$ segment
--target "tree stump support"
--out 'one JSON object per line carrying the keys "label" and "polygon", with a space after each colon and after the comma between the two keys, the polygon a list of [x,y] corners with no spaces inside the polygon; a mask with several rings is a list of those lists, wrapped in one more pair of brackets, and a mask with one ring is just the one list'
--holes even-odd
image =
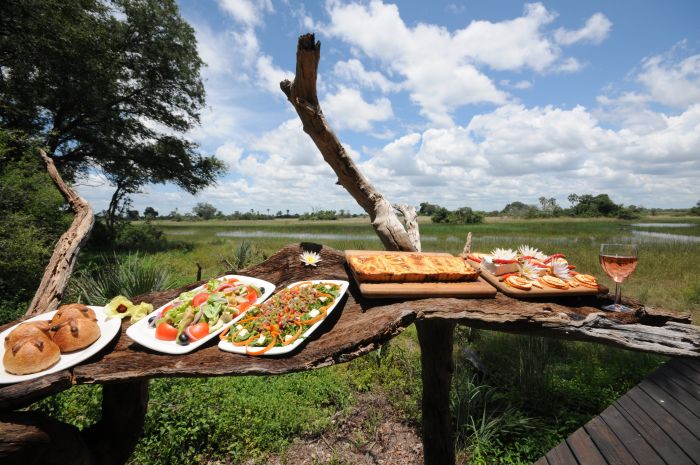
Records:
{"label": "tree stump support", "polygon": [[450,411],[450,389],[454,368],[453,351],[454,322],[443,320],[435,319],[431,320],[416,320],[416,326],[421,350],[422,380],[423,391],[422,396],[422,429],[425,465],[450,465],[455,463],[455,443]]}

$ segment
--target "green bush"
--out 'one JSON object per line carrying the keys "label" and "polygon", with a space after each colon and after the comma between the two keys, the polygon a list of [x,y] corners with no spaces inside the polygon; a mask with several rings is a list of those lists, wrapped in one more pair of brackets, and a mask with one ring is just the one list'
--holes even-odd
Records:
{"label": "green bush", "polygon": [[70,300],[76,300],[93,305],[103,305],[117,295],[131,297],[150,292],[168,289],[177,287],[177,283],[172,277],[170,271],[155,258],[151,256],[142,256],[137,253],[121,256],[117,255],[103,256],[90,266],[76,273],[70,281],[68,292]]}

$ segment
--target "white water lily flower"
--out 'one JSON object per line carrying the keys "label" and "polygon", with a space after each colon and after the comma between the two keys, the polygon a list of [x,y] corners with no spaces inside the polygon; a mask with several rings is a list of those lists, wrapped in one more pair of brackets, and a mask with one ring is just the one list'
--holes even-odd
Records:
{"label": "white water lily flower", "polygon": [[521,276],[525,277],[531,280],[535,280],[545,274],[548,269],[536,266],[530,262],[527,261],[520,266],[520,272]]}
{"label": "white water lily flower", "polygon": [[513,260],[517,259],[517,252],[511,249],[497,248],[493,250],[492,249],[491,254],[494,259]]}
{"label": "white water lily flower", "polygon": [[521,256],[525,256],[532,257],[540,261],[546,259],[548,255],[546,255],[538,249],[527,245],[521,245],[518,249]]}
{"label": "white water lily flower", "polygon": [[306,266],[316,266],[321,260],[320,256],[317,252],[309,251],[303,251],[300,255],[300,259],[304,264]]}
{"label": "white water lily flower", "polygon": [[568,280],[572,278],[569,268],[569,264],[565,259],[561,258],[557,258],[552,260],[550,264],[552,269],[552,274],[557,277],[563,280]]}

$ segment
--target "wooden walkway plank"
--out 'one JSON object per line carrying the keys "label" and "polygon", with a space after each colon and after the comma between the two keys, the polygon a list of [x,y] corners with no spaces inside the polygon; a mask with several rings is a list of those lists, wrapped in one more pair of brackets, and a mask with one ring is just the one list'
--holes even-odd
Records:
{"label": "wooden walkway plank", "polygon": [[578,462],[571,451],[566,441],[564,441],[548,452],[545,456],[549,464],[550,465],[578,465]]}
{"label": "wooden walkway plank", "polygon": [[[698,439],[682,424],[657,402],[639,387],[635,387],[624,396],[632,400],[635,405],[629,407],[646,412],[653,420],[694,463],[700,463],[700,449]],[[650,443],[653,447],[655,442],[660,440],[651,436]]]}
{"label": "wooden walkway plank", "polygon": [[605,411],[601,413],[600,417],[614,433],[629,452],[640,465],[665,465],[666,463],[648,443],[646,439],[635,428],[614,405],[610,405]]}
{"label": "wooden walkway plank", "polygon": [[535,464],[532,465],[551,465],[547,460],[545,457],[541,457],[540,459],[533,463]]}
{"label": "wooden walkway plank", "polygon": [[566,441],[573,453],[579,463],[583,465],[607,465],[607,462],[598,449],[595,444],[584,430],[580,428],[573,433]]}
{"label": "wooden walkway plank", "polygon": [[[687,389],[682,386],[684,377],[669,368],[668,370],[658,370],[646,379],[651,382],[667,393],[673,399],[682,404],[682,407],[693,413],[696,418],[700,416],[700,401]],[[700,385],[696,388],[700,393]],[[680,381],[676,380],[681,377]]]}
{"label": "wooden walkway plank", "polygon": [[629,421],[642,436],[645,440],[658,454],[667,464],[680,465],[694,465],[694,462],[682,450],[666,432],[644,411],[632,400],[628,393],[613,404],[618,411]]}
{"label": "wooden walkway plank", "polygon": [[672,381],[680,385],[700,401],[700,374],[686,365],[679,363],[673,363],[671,362],[663,366],[664,369],[672,370],[676,375],[672,377]]}
{"label": "wooden walkway plank", "polygon": [[695,436],[696,440],[700,440],[700,418],[687,408],[688,398],[694,399],[686,391],[670,383],[670,392],[648,379],[646,379],[639,383],[638,387],[646,393],[649,397],[683,425]]}
{"label": "wooden walkway plank", "polygon": [[583,427],[599,450],[607,462],[611,465],[634,465],[638,463],[632,455],[627,450],[615,434],[600,417],[596,416]]}
{"label": "wooden walkway plank", "polygon": [[673,360],[677,363],[678,363],[682,364],[692,369],[698,373],[700,373],[700,365],[697,361],[685,359],[686,358],[677,358]]}

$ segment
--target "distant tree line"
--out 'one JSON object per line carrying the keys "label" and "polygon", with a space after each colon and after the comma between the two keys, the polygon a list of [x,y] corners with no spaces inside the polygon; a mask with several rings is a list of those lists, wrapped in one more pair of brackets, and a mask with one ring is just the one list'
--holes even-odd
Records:
{"label": "distant tree line", "polygon": [[419,215],[430,216],[433,223],[462,224],[473,224],[483,222],[484,214],[473,210],[469,207],[462,207],[452,211],[438,205],[427,203],[421,203],[418,211]]}

